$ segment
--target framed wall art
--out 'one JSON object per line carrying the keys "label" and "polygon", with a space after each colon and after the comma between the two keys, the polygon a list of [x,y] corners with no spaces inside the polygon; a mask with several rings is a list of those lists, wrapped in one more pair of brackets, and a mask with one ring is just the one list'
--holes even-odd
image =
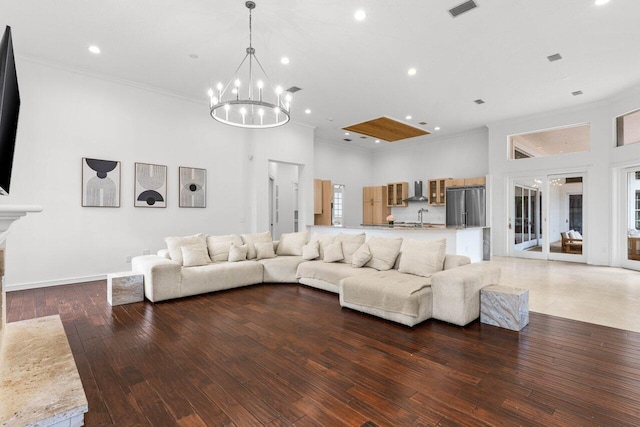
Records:
{"label": "framed wall art", "polygon": [[121,165],[120,161],[116,161],[88,158],[82,158],[82,207],[120,207],[120,195]]}
{"label": "framed wall art", "polygon": [[206,208],[206,169],[202,169],[186,167],[179,167],[179,207],[198,208]]}
{"label": "framed wall art", "polygon": [[167,166],[143,163],[135,163],[135,173],[134,204],[135,207],[144,207],[163,208],[167,206],[166,198],[167,196]]}

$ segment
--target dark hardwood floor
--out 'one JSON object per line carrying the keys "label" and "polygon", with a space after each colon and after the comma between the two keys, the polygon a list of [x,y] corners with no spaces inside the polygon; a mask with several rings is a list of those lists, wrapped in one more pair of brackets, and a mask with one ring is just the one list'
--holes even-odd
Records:
{"label": "dark hardwood floor", "polygon": [[418,425],[601,425],[605,426],[640,425],[640,334],[533,313],[529,327],[518,333],[474,322],[465,329],[431,320],[410,328],[341,308],[336,295],[296,285],[261,285],[156,304],[146,302],[113,307],[108,306],[105,281],[9,293],[7,297],[8,320],[12,321],[60,313],[90,405],[85,425],[145,425],[164,426],[239,425],[409,426]]}

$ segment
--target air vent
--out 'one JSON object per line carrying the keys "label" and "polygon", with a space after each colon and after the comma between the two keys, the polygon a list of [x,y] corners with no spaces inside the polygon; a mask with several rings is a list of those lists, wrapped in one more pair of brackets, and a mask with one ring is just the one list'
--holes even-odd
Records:
{"label": "air vent", "polygon": [[286,90],[286,91],[293,94],[301,90],[301,88],[294,86],[291,87]]}
{"label": "air vent", "polygon": [[421,126],[427,125],[427,122],[421,121],[423,122],[419,122],[419,125],[423,125]]}
{"label": "air vent", "polygon": [[583,91],[579,90],[580,91],[576,91],[572,92],[573,97],[574,96],[578,96],[583,94]]}
{"label": "air vent", "polygon": [[463,3],[449,10],[449,12],[454,18],[479,6],[473,1],[475,0],[470,0],[468,1]]}
{"label": "air vent", "polygon": [[351,139],[345,138],[344,137],[343,141],[349,142],[353,141]]}
{"label": "air vent", "polygon": [[563,58],[562,57],[559,53],[554,54],[549,56],[547,56],[548,61],[550,62],[554,62],[559,60]]}
{"label": "air vent", "polygon": [[365,136],[360,136],[361,139],[367,139],[367,137]]}
{"label": "air vent", "polygon": [[484,104],[485,102],[485,101],[481,99],[477,99],[473,101],[475,103],[479,105]]}

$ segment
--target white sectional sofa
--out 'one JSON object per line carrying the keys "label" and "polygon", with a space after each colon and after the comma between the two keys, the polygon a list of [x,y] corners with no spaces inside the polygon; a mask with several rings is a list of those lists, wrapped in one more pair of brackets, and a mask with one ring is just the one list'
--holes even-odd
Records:
{"label": "white sectional sofa", "polygon": [[272,242],[269,232],[244,235],[210,236],[198,235],[181,238],[167,238],[168,249],[159,251],[157,255],[138,256],[132,260],[133,271],[145,275],[145,297],[155,302],[261,283],[298,283],[338,294],[341,306],[410,326],[432,318],[463,326],[479,318],[480,288],[499,282],[500,269],[485,263],[470,264],[469,257],[445,254],[445,241],[418,241],[372,237],[367,241],[364,233],[332,236],[306,232],[283,234],[279,242]]}

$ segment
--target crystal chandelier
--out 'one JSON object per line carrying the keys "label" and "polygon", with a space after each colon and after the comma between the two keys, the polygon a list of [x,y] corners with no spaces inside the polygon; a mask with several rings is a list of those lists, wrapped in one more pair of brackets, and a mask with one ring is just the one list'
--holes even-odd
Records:
{"label": "crystal chandelier", "polygon": [[[271,82],[255,54],[255,50],[252,46],[252,11],[256,6],[255,1],[246,1],[245,5],[249,10],[249,46],[246,50],[246,55],[226,85],[219,82],[216,86],[216,90],[210,88],[208,92],[210,100],[210,113],[213,118],[221,123],[244,128],[271,128],[286,124],[290,119],[290,112],[291,94],[284,95],[281,86],[273,87]],[[246,86],[241,79],[242,74],[248,79]],[[241,94],[243,87],[246,87],[245,92],[246,97]],[[254,62],[260,68],[254,69]],[[254,77],[254,72],[260,75]],[[266,84],[271,90],[267,90]]]}

